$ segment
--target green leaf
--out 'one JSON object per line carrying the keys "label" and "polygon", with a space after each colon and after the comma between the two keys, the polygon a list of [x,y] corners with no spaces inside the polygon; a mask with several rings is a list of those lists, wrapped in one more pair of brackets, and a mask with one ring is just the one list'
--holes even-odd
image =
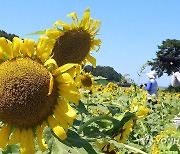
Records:
{"label": "green leaf", "polygon": [[99,128],[98,128],[95,126],[87,126],[89,127],[85,127],[83,130],[83,134],[88,137],[97,137],[100,133]]}
{"label": "green leaf", "polygon": [[115,136],[119,134],[121,132],[123,125],[131,119],[133,119],[135,115],[133,114],[135,113],[128,112],[127,111],[121,121],[117,122],[115,126],[113,128],[106,132],[110,135]]}
{"label": "green leaf", "polygon": [[92,145],[86,140],[82,138],[75,132],[71,130],[68,130],[67,135],[67,139],[63,141],[58,138],[49,128],[45,128],[44,132],[44,136],[48,146],[49,152],[47,153],[51,154],[64,153],[81,154],[86,154],[90,153],[92,154],[96,154],[98,153],[94,150]]}
{"label": "green leaf", "polygon": [[89,141],[82,138],[75,132],[71,130],[69,130],[67,134],[68,136],[66,140],[70,145],[71,143],[71,147],[72,145],[76,150],[79,149],[81,151],[86,151],[87,153],[96,154],[98,153],[94,150],[94,149],[92,145],[91,145]]}
{"label": "green leaf", "polygon": [[77,110],[81,113],[83,113],[87,115],[89,114],[89,113],[85,107],[83,102],[81,101],[79,101],[79,105],[77,106]]}
{"label": "green leaf", "polygon": [[45,34],[46,30],[41,30],[43,31],[38,31],[31,33],[25,35],[40,35]]}
{"label": "green leaf", "polygon": [[121,112],[120,111],[120,109],[116,107],[112,106],[107,106],[107,107],[109,111],[112,115],[113,116],[117,113]]}
{"label": "green leaf", "polygon": [[179,154],[180,152],[180,151],[177,145],[175,144],[171,146],[170,151],[178,151]]}
{"label": "green leaf", "polygon": [[17,145],[13,145],[11,146],[7,146],[7,150],[2,152],[4,154],[8,154],[12,153],[15,154],[19,154],[19,146]]}

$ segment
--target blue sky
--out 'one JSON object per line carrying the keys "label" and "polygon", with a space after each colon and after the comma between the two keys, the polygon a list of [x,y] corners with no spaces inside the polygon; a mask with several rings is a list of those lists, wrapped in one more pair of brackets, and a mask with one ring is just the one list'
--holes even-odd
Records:
{"label": "blue sky", "polygon": [[[84,0],[30,0],[23,1],[25,0],[4,1],[0,0],[1,5],[0,14],[0,30],[15,34],[23,38],[27,37],[30,38],[37,39],[37,37],[31,36],[26,36],[26,34],[36,31],[51,28],[54,22],[59,19],[69,23],[71,23],[71,19],[66,17],[66,15],[74,11],[78,13],[79,17],[81,18],[86,8],[89,7],[91,11],[91,16],[92,18],[101,20],[102,24],[97,38],[101,39],[103,44],[98,52],[94,52],[93,56],[97,58],[97,64],[103,66],[111,66],[118,72],[122,74],[129,74],[131,78],[140,84],[147,81],[147,77],[145,73],[139,80],[137,73],[142,65],[148,60],[154,58],[157,50],[157,46],[161,44],[163,40],[170,39],[180,39],[180,22],[179,18],[180,12],[179,8],[180,4],[180,0],[151,0],[147,1],[143,0]],[[165,75],[157,80],[160,87],[161,86],[167,86],[170,84],[171,78]],[[150,70],[150,66],[144,71],[149,72]]]}

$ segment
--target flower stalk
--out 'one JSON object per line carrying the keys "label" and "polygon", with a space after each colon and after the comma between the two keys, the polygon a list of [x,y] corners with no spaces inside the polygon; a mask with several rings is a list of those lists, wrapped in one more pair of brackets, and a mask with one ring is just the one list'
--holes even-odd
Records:
{"label": "flower stalk", "polygon": [[114,118],[107,115],[99,115],[101,116],[94,117],[89,120],[79,127],[78,134],[80,134],[83,130],[83,129],[89,125],[90,124],[96,121],[101,120],[107,120],[112,122],[113,126],[115,126],[115,124],[116,124],[118,120],[114,119]]}

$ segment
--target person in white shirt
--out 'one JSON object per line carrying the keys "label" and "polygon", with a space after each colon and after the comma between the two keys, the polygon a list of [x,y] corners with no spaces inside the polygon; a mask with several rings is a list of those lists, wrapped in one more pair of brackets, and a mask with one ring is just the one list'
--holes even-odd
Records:
{"label": "person in white shirt", "polygon": [[[175,70],[177,71],[173,72],[172,77],[171,85],[174,87],[176,87],[180,86],[180,74],[179,70]],[[171,65],[173,65],[173,62],[170,62]]]}

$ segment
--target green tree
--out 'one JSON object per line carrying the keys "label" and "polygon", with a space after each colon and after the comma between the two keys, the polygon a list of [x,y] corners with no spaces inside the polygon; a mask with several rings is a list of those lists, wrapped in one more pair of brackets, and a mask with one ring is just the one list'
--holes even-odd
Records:
{"label": "green tree", "polygon": [[158,51],[156,53],[156,58],[152,59],[152,61],[148,61],[148,66],[149,64],[152,68],[152,70],[155,70],[158,76],[159,77],[160,77],[165,73],[169,75],[173,74],[172,73],[172,69],[173,70],[175,66],[174,65],[170,65],[170,61],[162,61],[162,57],[165,58],[163,57],[171,59],[177,57],[175,58],[180,58],[180,40],[172,39],[168,39],[164,41],[163,40],[162,45],[158,46]]}
{"label": "green tree", "polygon": [[0,30],[0,37],[4,37],[9,40],[12,41],[14,37],[19,37],[17,35],[8,33],[2,30]]}

